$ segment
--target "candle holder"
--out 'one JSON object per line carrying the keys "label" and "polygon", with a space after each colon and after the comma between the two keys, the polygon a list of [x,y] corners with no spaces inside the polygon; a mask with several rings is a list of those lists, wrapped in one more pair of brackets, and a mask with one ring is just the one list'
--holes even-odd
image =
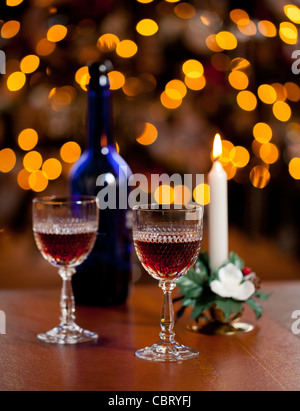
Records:
{"label": "candle holder", "polygon": [[174,302],[181,302],[182,307],[177,311],[177,319],[180,318],[188,307],[193,307],[191,318],[194,320],[192,325],[186,326],[190,331],[210,335],[222,334],[223,335],[234,335],[240,333],[250,332],[254,329],[253,325],[240,321],[246,305],[250,306],[258,319],[263,315],[263,309],[257,300],[267,300],[271,294],[265,294],[261,289],[261,282],[257,275],[249,268],[245,267],[244,261],[235,253],[231,253],[228,261],[223,266],[213,271],[210,266],[209,257],[206,252],[202,252],[199,257],[193,269],[190,270],[186,276],[177,281],[180,292],[180,296],[174,299]]}

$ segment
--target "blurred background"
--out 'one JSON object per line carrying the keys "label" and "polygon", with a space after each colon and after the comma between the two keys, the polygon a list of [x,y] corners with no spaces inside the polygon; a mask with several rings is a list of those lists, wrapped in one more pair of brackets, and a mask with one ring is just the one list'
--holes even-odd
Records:
{"label": "blurred background", "polygon": [[[68,172],[84,150],[86,142],[86,86],[89,80],[87,65],[93,61],[111,59],[114,69],[110,74],[114,107],[116,147],[135,173],[202,173],[207,175],[212,165],[211,158],[214,135],[220,133],[223,140],[222,163],[228,175],[229,194],[230,248],[236,252],[264,279],[300,279],[300,102],[299,73],[291,68],[300,66],[292,56],[299,47],[300,2],[257,0],[246,2],[238,0],[3,0],[0,9],[0,48],[6,55],[6,74],[0,74],[0,288],[53,286],[61,283],[56,270],[43,260],[34,243],[31,226],[31,201],[35,196],[68,193]],[[208,206],[209,196],[205,185],[204,196],[197,192],[191,193],[198,202]],[[134,282],[140,279],[141,271],[137,262],[134,266]],[[207,250],[207,230],[203,247]]]}

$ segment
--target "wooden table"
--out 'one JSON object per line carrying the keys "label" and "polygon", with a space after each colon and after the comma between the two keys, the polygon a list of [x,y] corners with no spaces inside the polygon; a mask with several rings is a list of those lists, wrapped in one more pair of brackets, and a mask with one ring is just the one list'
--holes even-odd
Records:
{"label": "wooden table", "polygon": [[[156,285],[136,285],[132,295],[126,307],[102,308],[78,307],[77,318],[80,325],[99,333],[101,338],[98,344],[62,347],[46,345],[37,341],[36,335],[57,325],[59,314],[59,290],[0,291],[0,309],[7,314],[7,335],[0,335],[0,390],[44,390],[155,391],[168,391],[271,390],[300,390],[300,338],[291,333],[291,316],[293,311],[300,309],[300,282],[264,283],[264,290],[275,292],[265,305],[266,312],[253,333],[235,336],[205,336],[191,333],[186,330],[186,318],[181,319],[176,326],[178,340],[198,349],[201,353],[198,359],[177,363],[152,363],[134,358],[135,350],[155,342],[158,338],[161,292]],[[256,321],[251,312],[246,312],[245,319]]]}

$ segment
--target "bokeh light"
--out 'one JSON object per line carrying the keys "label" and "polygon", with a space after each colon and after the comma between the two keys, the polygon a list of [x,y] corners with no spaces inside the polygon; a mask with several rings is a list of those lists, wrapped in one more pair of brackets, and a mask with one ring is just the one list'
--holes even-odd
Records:
{"label": "bokeh light", "polygon": [[24,190],[30,190],[31,188],[29,182],[29,178],[31,174],[30,172],[25,169],[22,169],[18,174],[17,179],[18,185]]}
{"label": "bokeh light", "polygon": [[5,148],[0,151],[0,172],[5,173],[11,172],[14,168],[16,164],[16,160],[17,161],[15,152],[11,149],[9,148]]}
{"label": "bokeh light", "polygon": [[250,159],[250,155],[247,149],[241,146],[235,146],[230,153],[230,158],[233,165],[238,168],[242,168],[244,167],[249,163]]}
{"label": "bokeh light", "polygon": [[254,187],[261,189],[265,188],[269,183],[270,179],[270,173],[267,167],[262,165],[258,165],[260,166],[256,166],[251,170],[250,175],[250,179]]}
{"label": "bokeh light", "polygon": [[271,127],[268,124],[261,122],[255,125],[253,129],[253,134],[256,141],[262,144],[264,144],[269,143],[273,136],[273,131]]}
{"label": "bokeh light", "polygon": [[300,158],[294,158],[290,161],[289,166],[289,172],[293,179],[294,178],[296,180],[300,180]]}
{"label": "bokeh light", "polygon": [[32,190],[36,192],[40,192],[44,191],[47,187],[49,182],[47,177],[45,173],[41,170],[40,170],[33,172],[29,177],[29,185]]}
{"label": "bokeh light", "polygon": [[143,133],[137,138],[137,142],[142,145],[150,145],[154,143],[157,139],[158,137],[158,133],[157,129],[154,125],[150,123],[146,123],[144,129]]}
{"label": "bokeh light", "polygon": [[116,90],[120,89],[124,86],[125,82],[125,77],[121,72],[117,71],[112,71],[108,73],[108,75],[110,83],[110,89],[112,90]]}
{"label": "bokeh light", "polygon": [[22,72],[18,72],[15,72],[10,75],[7,80],[7,88],[11,91],[18,91],[22,89],[26,82],[26,75]]}
{"label": "bokeh light", "polygon": [[180,91],[176,90],[178,89],[174,89],[170,88],[172,89],[166,89],[165,91],[168,97],[173,100],[182,100],[182,96],[180,92]]}
{"label": "bokeh light", "polygon": [[25,129],[19,134],[18,139],[18,143],[21,149],[25,151],[29,151],[31,150],[37,145],[38,141],[38,134],[34,129],[28,128],[29,129]]}
{"label": "bokeh light", "polygon": [[194,190],[193,195],[195,202],[196,202],[200,205],[205,206],[209,204],[210,204],[210,186],[207,184],[199,184]]}
{"label": "bokeh light", "polygon": [[56,111],[60,111],[64,109],[64,107],[70,105],[74,98],[76,93],[74,88],[70,86],[62,86],[64,87],[56,88],[52,89],[50,93],[49,92],[49,97],[52,109]]}
{"label": "bokeh light", "polygon": [[292,5],[290,4],[285,6],[284,7],[284,11],[286,15],[293,23],[300,24],[300,9],[296,5]]}
{"label": "bokeh light", "polygon": [[78,143],[74,142],[71,141],[66,143],[61,147],[60,154],[63,161],[70,164],[74,163],[78,160],[81,155],[81,148]]}
{"label": "bokeh light", "polygon": [[137,24],[136,29],[138,33],[144,36],[152,36],[157,33],[159,29],[158,25],[154,20],[150,19],[143,19]]}
{"label": "bokeh light", "polygon": [[219,47],[225,50],[233,50],[237,48],[238,43],[237,39],[233,33],[226,31],[222,31],[216,35],[216,41]]}
{"label": "bokeh light", "polygon": [[248,88],[249,84],[249,79],[247,75],[243,72],[238,70],[231,73],[230,74],[228,80],[232,87],[238,90],[244,90]]}
{"label": "bokeh light", "polygon": [[273,111],[274,115],[278,120],[282,122],[286,122],[290,120],[292,113],[290,106],[286,103],[282,101],[277,101],[273,106]]}
{"label": "bokeh light", "polygon": [[62,172],[62,166],[60,161],[54,158],[51,158],[47,160],[43,163],[42,170],[44,172],[48,179],[49,180],[55,180],[59,178]]}
{"label": "bokeh light", "polygon": [[180,18],[185,19],[189,19],[193,18],[196,14],[196,10],[194,6],[193,5],[186,2],[184,2],[175,6],[174,11],[175,14]]}
{"label": "bokeh light", "polygon": [[223,48],[219,46],[216,40],[216,35],[214,34],[210,34],[206,39],[206,44],[209,49],[210,50],[217,53],[223,51]]}
{"label": "bokeh light", "polygon": [[175,99],[176,101],[176,97],[175,96],[179,94],[179,99],[183,99],[186,96],[187,92],[187,88],[185,84],[182,81],[178,80],[172,80],[165,86],[166,93],[171,99]]}
{"label": "bokeh light", "polygon": [[12,7],[14,7],[19,5],[24,1],[22,0],[6,0],[6,5]]}
{"label": "bokeh light", "polygon": [[234,71],[239,71],[243,72],[249,77],[251,73],[252,69],[251,68],[251,64],[247,59],[243,58],[236,58],[232,60],[231,66],[231,70]]}
{"label": "bokeh light", "polygon": [[283,84],[278,83],[274,83],[270,85],[276,90],[277,96],[277,101],[286,101],[287,97],[287,91]]}
{"label": "bokeh light", "polygon": [[58,24],[56,25],[55,25],[50,28],[47,33],[47,37],[48,41],[55,43],[62,41],[67,35],[68,32],[67,27],[66,27],[62,25]]}
{"label": "bokeh light", "polygon": [[227,180],[229,180],[233,179],[236,175],[237,171],[237,167],[233,165],[233,164],[229,162],[230,163],[225,164],[225,165],[223,164],[224,171],[226,172],[227,176]]}
{"label": "bokeh light", "polygon": [[89,84],[90,78],[89,70],[88,66],[84,66],[77,70],[75,77],[76,82],[78,83],[83,90],[87,91],[87,85]]}
{"label": "bokeh light", "polygon": [[284,86],[286,90],[288,100],[292,101],[293,102],[299,102],[300,100],[300,90],[299,86],[295,83],[291,82],[287,82]]}
{"label": "bokeh light", "polygon": [[253,141],[251,146],[252,150],[252,151],[255,155],[257,158],[261,158],[260,155],[260,149],[263,143],[258,142],[260,141],[254,140]]}
{"label": "bokeh light", "polygon": [[21,71],[26,74],[32,73],[37,70],[40,64],[40,59],[38,56],[34,55],[29,55],[25,57],[24,57],[21,62],[20,65]]}
{"label": "bokeh light", "polygon": [[201,77],[204,73],[204,68],[202,63],[197,60],[192,59],[185,62],[182,67],[183,73],[187,76],[191,78],[197,78]]}
{"label": "bokeh light", "polygon": [[255,36],[257,32],[257,28],[256,24],[253,21],[249,20],[241,19],[237,24],[239,31],[243,34],[247,36]]}
{"label": "bokeh light", "polygon": [[110,33],[106,33],[99,38],[98,41],[97,45],[99,49],[103,52],[108,52],[116,50],[117,47],[120,42],[120,39],[115,35]]}
{"label": "bokeh light", "polygon": [[288,22],[284,22],[280,24],[279,34],[281,39],[286,43],[290,45],[294,45],[297,44],[298,40],[298,30],[296,26],[292,23]]}
{"label": "bokeh light", "polygon": [[52,42],[50,42],[47,38],[43,38],[37,43],[36,48],[36,53],[40,56],[47,56],[51,54],[55,49],[56,48],[56,44]]}
{"label": "bokeh light", "polygon": [[20,22],[13,20],[12,20],[3,24],[2,28],[1,29],[1,37],[5,39],[9,39],[15,36],[19,33],[21,25],[20,26]]}
{"label": "bokeh light", "polygon": [[247,90],[240,92],[237,97],[237,102],[240,108],[246,111],[253,111],[256,109],[257,105],[257,99],[255,95],[251,92]]}
{"label": "bokeh light", "polygon": [[23,161],[24,168],[31,173],[36,171],[40,169],[42,165],[43,161],[42,155],[39,152],[35,151],[31,151],[25,155]]}
{"label": "bokeh light", "polygon": [[263,161],[267,164],[271,164],[269,165],[276,163],[279,157],[279,151],[276,145],[272,143],[266,143],[268,144],[263,144],[260,149],[260,156]]}
{"label": "bokeh light", "polygon": [[197,77],[195,78],[187,76],[185,78],[185,83],[188,88],[195,91],[199,91],[205,88],[206,84],[206,79],[204,75],[200,76],[202,77]]}
{"label": "bokeh light", "polygon": [[270,85],[266,84],[262,84],[258,89],[258,95],[261,101],[265,103],[266,104],[274,104],[277,98],[277,94],[275,88]]}
{"label": "bokeh light", "polygon": [[250,19],[249,15],[245,10],[239,9],[235,9],[230,12],[230,17],[233,22],[237,24],[241,21],[247,22],[248,21],[249,23]]}
{"label": "bokeh light", "polygon": [[175,195],[174,194],[174,190],[171,186],[167,185],[161,185],[155,190],[154,197],[157,204],[164,205],[173,204]]}
{"label": "bokeh light", "polygon": [[176,109],[180,107],[182,103],[182,99],[173,99],[169,97],[166,91],[164,91],[161,95],[161,102],[163,106],[167,108],[172,110]]}
{"label": "bokeh light", "polygon": [[174,199],[173,203],[179,205],[187,205],[192,199],[192,195],[191,191],[187,186],[181,185],[179,186],[175,186],[174,189]]}
{"label": "bokeh light", "polygon": [[263,21],[258,22],[258,29],[263,36],[270,38],[276,37],[277,33],[277,29],[275,25],[271,22],[267,20],[263,20]]}
{"label": "bokeh light", "polygon": [[117,46],[116,51],[119,56],[123,58],[130,58],[134,56],[138,51],[138,47],[136,43],[134,41],[130,40],[122,40]]}

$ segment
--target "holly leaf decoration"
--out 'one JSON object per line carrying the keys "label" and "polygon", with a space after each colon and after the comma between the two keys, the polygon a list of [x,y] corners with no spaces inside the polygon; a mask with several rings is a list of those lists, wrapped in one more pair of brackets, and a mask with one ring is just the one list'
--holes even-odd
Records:
{"label": "holly leaf decoration", "polygon": [[193,313],[192,311],[191,317],[197,321],[202,315],[204,312],[210,309],[213,303],[213,301],[209,301],[211,302],[201,303],[197,303],[194,308]]}
{"label": "holly leaf decoration", "polygon": [[232,299],[218,298],[216,300],[215,298],[216,308],[223,311],[226,320],[230,318],[233,315],[244,312],[243,311],[243,303]]}
{"label": "holly leaf decoration", "polygon": [[233,252],[231,252],[229,258],[229,262],[235,265],[242,271],[244,269],[245,265],[244,261],[235,253]]}
{"label": "holly leaf decoration", "polygon": [[206,275],[207,276],[209,276],[210,270],[210,266],[209,257],[207,253],[203,251],[200,254],[199,258],[196,264],[196,268],[197,267],[197,263],[199,263],[202,270]]}
{"label": "holly leaf decoration", "polygon": [[205,264],[200,260],[198,260],[194,268],[189,271],[186,275],[177,281],[177,285],[179,288],[181,293],[184,294],[187,299],[195,299],[201,296],[204,287],[208,281],[208,270]]}
{"label": "holly leaf decoration", "polygon": [[257,318],[257,319],[261,318],[261,317],[263,313],[263,309],[260,304],[256,302],[253,298],[251,298],[246,301],[246,302],[252,309],[254,312]]}
{"label": "holly leaf decoration", "polygon": [[197,299],[194,306],[194,309],[191,316],[193,318],[197,321],[203,314],[205,311],[210,310],[213,305],[215,301],[215,295],[206,287],[205,286],[205,290],[200,298]]}
{"label": "holly leaf decoration", "polygon": [[262,291],[259,291],[255,293],[255,297],[263,301],[267,301],[269,299],[272,294],[272,293],[267,294]]}
{"label": "holly leaf decoration", "polygon": [[203,288],[200,284],[189,278],[184,278],[177,283],[181,293],[184,294],[184,298],[187,299],[194,299],[198,297],[202,294]]}

